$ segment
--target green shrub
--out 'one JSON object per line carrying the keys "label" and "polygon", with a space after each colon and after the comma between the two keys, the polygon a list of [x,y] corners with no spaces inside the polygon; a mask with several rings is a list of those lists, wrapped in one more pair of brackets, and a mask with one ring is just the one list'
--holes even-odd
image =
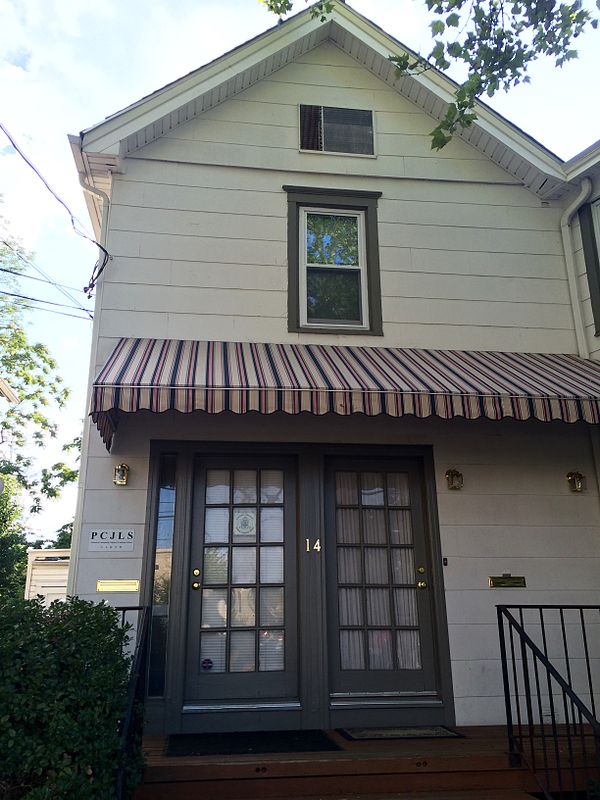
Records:
{"label": "green shrub", "polygon": [[122,654],[128,633],[119,625],[116,612],[104,603],[99,605],[73,598],[44,608],[39,601],[17,600],[0,596],[0,797],[4,800],[108,800],[115,797],[115,774],[123,759],[119,747],[119,723],[124,711],[130,660]]}

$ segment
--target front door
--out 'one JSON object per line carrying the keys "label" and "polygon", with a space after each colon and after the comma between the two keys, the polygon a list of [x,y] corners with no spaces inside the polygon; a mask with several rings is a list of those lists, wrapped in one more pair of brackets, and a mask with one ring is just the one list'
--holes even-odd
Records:
{"label": "front door", "polygon": [[353,461],[345,459],[330,463],[327,475],[327,542],[330,557],[327,562],[330,700],[332,726],[357,725],[412,725],[444,722],[444,715],[439,696],[438,674],[439,666],[435,649],[431,585],[431,555],[425,524],[421,471],[417,461]]}
{"label": "front door", "polygon": [[187,632],[182,670],[175,680],[181,687],[177,729],[186,732],[440,724],[451,721],[443,672],[448,653],[436,641],[434,582],[436,562],[424,500],[425,486],[423,459],[327,459],[325,451],[316,448],[298,459],[263,455],[199,456],[194,460],[191,520],[182,612]]}
{"label": "front door", "polygon": [[297,727],[298,708],[295,521],[295,490],[291,466],[281,459],[198,459],[195,466],[189,593],[187,653],[185,675],[183,729],[224,730],[261,727],[272,728]]}

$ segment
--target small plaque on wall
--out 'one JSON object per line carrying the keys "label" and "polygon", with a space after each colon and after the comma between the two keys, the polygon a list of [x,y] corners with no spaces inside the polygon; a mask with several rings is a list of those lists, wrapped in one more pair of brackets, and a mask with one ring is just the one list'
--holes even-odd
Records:
{"label": "small plaque on wall", "polygon": [[88,551],[133,551],[135,540],[135,531],[131,528],[115,528],[108,526],[89,526],[87,529]]}

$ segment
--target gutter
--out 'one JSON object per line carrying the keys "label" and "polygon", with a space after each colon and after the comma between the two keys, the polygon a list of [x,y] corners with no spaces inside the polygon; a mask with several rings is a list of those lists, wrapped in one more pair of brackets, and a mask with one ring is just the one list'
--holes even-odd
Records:
{"label": "gutter", "polygon": [[86,177],[80,171],[79,176],[79,183],[85,192],[87,192],[101,200],[102,204],[101,229],[100,241],[104,246],[106,237],[106,228],[110,203],[110,199],[106,193],[90,185],[86,181]]}
{"label": "gutter", "polygon": [[587,359],[590,355],[585,332],[577,279],[571,223],[575,214],[588,199],[592,190],[592,181],[586,177],[581,182],[579,194],[565,210],[561,218],[560,225],[570,297],[572,308],[579,356]]}

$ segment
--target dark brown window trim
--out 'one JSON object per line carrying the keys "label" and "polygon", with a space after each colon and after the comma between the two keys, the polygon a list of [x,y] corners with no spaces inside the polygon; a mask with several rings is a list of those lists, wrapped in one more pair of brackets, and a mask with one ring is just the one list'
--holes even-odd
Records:
{"label": "dark brown window trim", "polygon": [[600,266],[598,233],[595,229],[591,202],[581,208],[579,212],[579,218],[587,277],[590,293],[590,297],[595,329],[595,337],[600,336]]}
{"label": "dark brown window trim", "polygon": [[[300,332],[323,333],[342,335],[383,335],[377,214],[377,201],[382,196],[381,192],[362,191],[343,189],[332,189],[285,185],[281,188],[288,193],[288,332]],[[300,326],[299,267],[299,218],[300,208],[307,207],[343,208],[364,211],[366,223],[367,281],[369,316],[369,328],[365,330],[351,327],[330,327]]]}

